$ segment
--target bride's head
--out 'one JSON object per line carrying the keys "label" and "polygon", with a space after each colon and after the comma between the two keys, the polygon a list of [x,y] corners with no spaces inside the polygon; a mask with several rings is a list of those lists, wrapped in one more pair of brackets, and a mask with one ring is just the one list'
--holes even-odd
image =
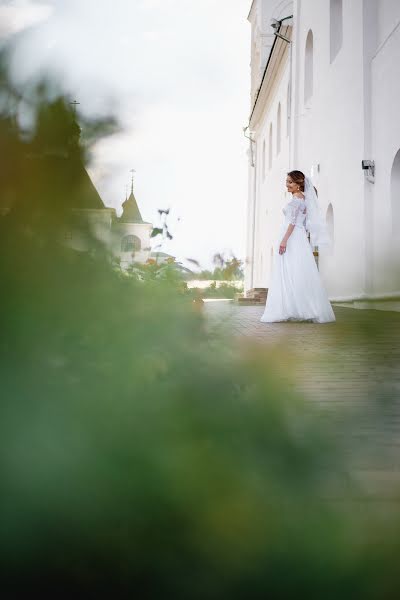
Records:
{"label": "bride's head", "polygon": [[[305,187],[305,177],[304,173],[298,170],[294,170],[287,173],[286,184],[287,189],[290,193],[294,194],[303,193],[304,195]],[[313,185],[316,195],[318,196],[317,188]]]}
{"label": "bride's head", "polygon": [[299,192],[305,193],[304,192],[305,176],[303,172],[296,170],[294,170],[287,173],[286,184],[287,189],[289,193],[295,194]]}

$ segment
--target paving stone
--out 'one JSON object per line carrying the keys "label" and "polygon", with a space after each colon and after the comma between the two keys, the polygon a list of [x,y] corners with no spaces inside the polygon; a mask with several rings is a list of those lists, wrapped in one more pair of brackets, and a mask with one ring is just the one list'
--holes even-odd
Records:
{"label": "paving stone", "polygon": [[360,310],[339,306],[333,306],[337,322],[324,324],[305,322],[261,323],[260,318],[265,306],[244,306],[231,302],[208,303],[203,306],[209,332],[225,332],[238,353],[247,344],[255,344],[261,351],[268,349],[274,361],[275,374],[287,385],[295,389],[320,410],[321,414],[332,421],[343,439],[343,446],[352,449],[355,443],[360,450],[351,460],[355,472],[363,467],[363,482],[370,495],[400,498],[400,313],[374,310]]}

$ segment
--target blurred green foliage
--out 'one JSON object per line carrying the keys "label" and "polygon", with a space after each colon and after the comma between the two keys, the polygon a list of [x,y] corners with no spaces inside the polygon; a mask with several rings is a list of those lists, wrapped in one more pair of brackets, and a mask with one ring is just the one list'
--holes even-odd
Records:
{"label": "blurred green foliage", "polygon": [[400,591],[398,576],[398,513],[380,518],[374,509],[362,501],[348,474],[346,460],[338,450],[326,422],[275,377],[270,353],[258,348],[237,355],[229,336],[208,334],[203,315],[194,309],[189,295],[182,293],[168,264],[159,278],[152,273],[144,279],[118,271],[100,243],[94,253],[77,252],[61,243],[59,233],[68,214],[69,199],[75,191],[74,169],[66,171],[63,190],[54,189],[44,154],[65,148],[65,129],[54,125],[67,116],[65,100],[40,100],[33,144],[44,144],[33,161],[31,145],[23,139],[14,115],[3,111],[2,138],[10,169],[1,180],[0,196],[5,210],[0,220],[1,339],[0,344],[1,385],[0,432],[1,447],[0,550],[3,591],[49,594],[101,594],[132,598],[233,599],[264,598],[398,598]]}
{"label": "blurred green foliage", "polygon": [[192,297],[212,298],[229,299],[234,299],[237,294],[243,293],[243,287],[238,287],[233,283],[228,283],[224,282],[217,286],[216,281],[212,281],[209,286],[203,288],[193,287],[188,290],[188,294]]}
{"label": "blurred green foliage", "polygon": [[225,280],[229,281],[236,280],[244,280],[243,262],[233,255],[232,253],[228,256],[222,252],[215,254],[213,258],[214,269],[212,271],[208,270],[203,270],[196,274],[196,279],[215,280]]}
{"label": "blurred green foliage", "polygon": [[182,272],[179,267],[179,264],[175,262],[173,258],[171,258],[159,263],[155,259],[150,259],[144,264],[136,262],[132,263],[125,271],[125,275],[133,278],[137,281],[146,283],[155,282],[161,282],[175,287],[178,292],[187,293],[187,285]]}

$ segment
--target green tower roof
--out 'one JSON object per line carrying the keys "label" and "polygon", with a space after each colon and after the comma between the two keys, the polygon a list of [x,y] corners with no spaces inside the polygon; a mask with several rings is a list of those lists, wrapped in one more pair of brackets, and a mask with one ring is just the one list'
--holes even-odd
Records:
{"label": "green tower roof", "polygon": [[129,198],[124,202],[122,206],[123,208],[123,212],[120,218],[120,222],[135,223],[144,223],[134,195],[132,188]]}

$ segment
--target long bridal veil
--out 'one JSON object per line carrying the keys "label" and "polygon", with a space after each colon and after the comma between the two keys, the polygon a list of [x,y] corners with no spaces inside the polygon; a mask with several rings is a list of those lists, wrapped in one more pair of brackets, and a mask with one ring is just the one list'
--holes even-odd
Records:
{"label": "long bridal veil", "polygon": [[313,184],[309,177],[305,176],[304,190],[306,209],[306,221],[305,226],[310,235],[311,246],[330,246],[332,242],[329,235],[325,221],[320,212],[318,205],[317,195]]}

